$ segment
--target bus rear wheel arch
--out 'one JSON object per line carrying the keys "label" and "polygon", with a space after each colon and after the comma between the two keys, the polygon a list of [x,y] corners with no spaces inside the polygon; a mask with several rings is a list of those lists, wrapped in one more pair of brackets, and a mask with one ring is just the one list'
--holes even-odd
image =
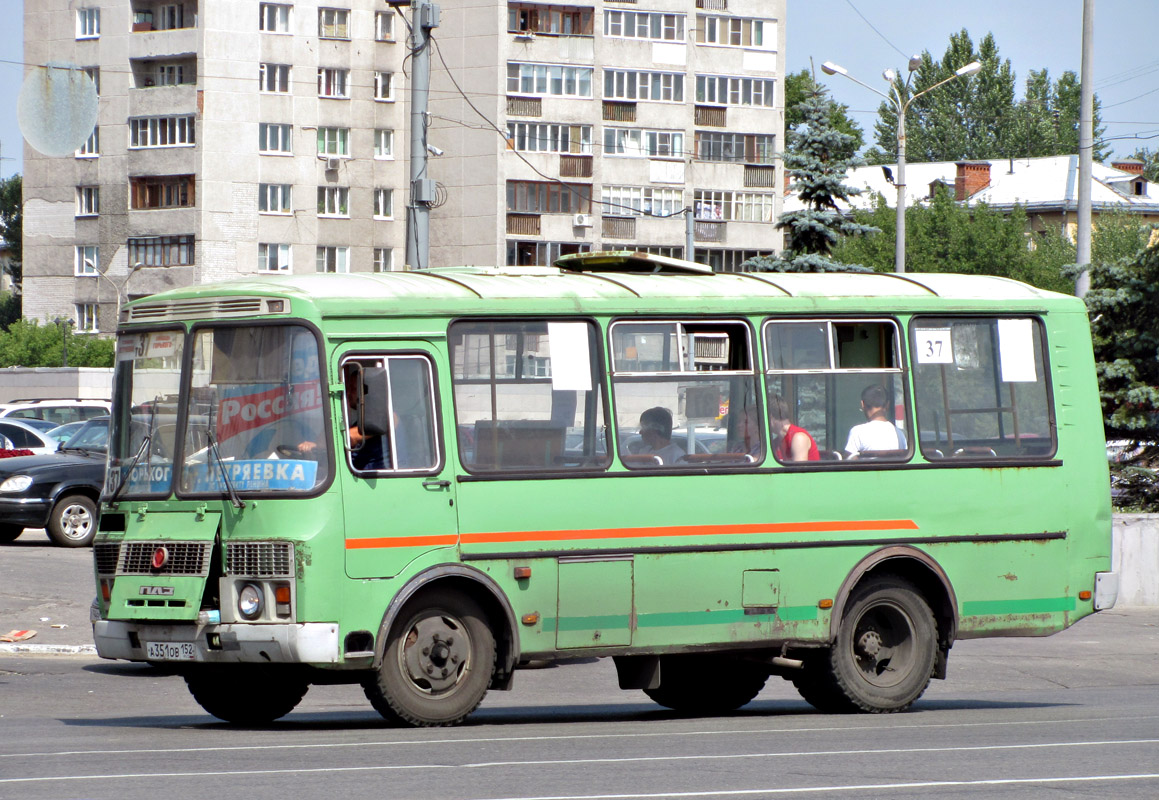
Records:
{"label": "bus rear wheel arch", "polygon": [[454,589],[443,591],[423,591],[411,598],[396,617],[387,634],[382,657],[377,668],[363,683],[364,692],[373,706],[389,723],[419,727],[440,727],[460,724],[482,701],[491,683],[496,663],[496,644],[486,614],[480,605],[466,593]]}

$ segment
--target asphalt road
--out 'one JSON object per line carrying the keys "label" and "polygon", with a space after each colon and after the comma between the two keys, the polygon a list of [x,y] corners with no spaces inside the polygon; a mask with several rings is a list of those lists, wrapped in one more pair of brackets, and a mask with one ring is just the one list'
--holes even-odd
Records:
{"label": "asphalt road", "polygon": [[451,730],[390,729],[370,708],[358,687],[313,687],[298,709],[277,724],[261,729],[234,728],[216,721],[196,706],[180,679],[146,666],[101,661],[88,655],[45,655],[87,643],[87,609],[92,590],[88,550],[61,550],[30,533],[0,551],[0,628],[36,623],[40,648],[32,654],[0,649],[0,798],[244,798],[248,800],[343,796],[444,800],[514,798],[746,798],[800,796],[875,798],[918,797],[1081,797],[1152,798],[1159,796],[1159,609],[1121,609],[1103,613],[1051,638],[960,641],[951,653],[949,680],[935,682],[910,713],[885,716],[828,716],[813,712],[786,682],[773,678],[758,699],[736,714],[714,718],[684,718],[652,704],[641,692],[620,692],[611,662],[595,661],[519,672],[514,692],[493,692],[466,725]]}

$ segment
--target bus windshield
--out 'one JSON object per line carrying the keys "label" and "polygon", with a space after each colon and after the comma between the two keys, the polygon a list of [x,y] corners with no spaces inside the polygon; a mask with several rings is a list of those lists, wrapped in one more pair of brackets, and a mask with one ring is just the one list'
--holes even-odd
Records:
{"label": "bus windshield", "polygon": [[311,331],[300,325],[265,325],[257,326],[218,326],[200,329],[193,334],[191,368],[187,383],[189,410],[185,425],[181,491],[183,495],[235,493],[309,493],[326,481],[330,460],[320,378],[317,339]]}
{"label": "bus windshield", "polygon": [[185,334],[179,329],[121,334],[117,345],[115,378],[116,412],[111,422],[108,467],[106,478],[106,495],[110,497],[139,496],[166,496],[171,493],[176,434],[176,417]]}

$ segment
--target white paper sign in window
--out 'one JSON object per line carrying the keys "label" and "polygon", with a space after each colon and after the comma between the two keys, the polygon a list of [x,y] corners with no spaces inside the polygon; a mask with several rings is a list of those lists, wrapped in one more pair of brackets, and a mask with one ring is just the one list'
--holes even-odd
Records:
{"label": "white paper sign in window", "polygon": [[588,391],[592,389],[588,325],[581,322],[549,322],[548,327],[552,389],[558,391]]}
{"label": "white paper sign in window", "polygon": [[1037,382],[1034,349],[1034,327],[1032,319],[998,319],[998,331],[1001,380],[1005,382]]}
{"label": "white paper sign in window", "polygon": [[940,328],[936,329],[918,329],[915,336],[916,344],[916,359],[918,364],[952,364],[954,361],[951,334],[951,328]]}

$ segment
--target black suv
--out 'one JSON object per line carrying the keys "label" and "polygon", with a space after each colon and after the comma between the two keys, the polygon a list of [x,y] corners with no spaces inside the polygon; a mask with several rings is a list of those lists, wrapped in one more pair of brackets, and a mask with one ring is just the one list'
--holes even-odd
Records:
{"label": "black suv", "polygon": [[89,420],[53,454],[0,458],[0,544],[13,542],[27,528],[45,527],[54,544],[69,547],[90,546],[97,530],[100,495],[104,481],[109,433],[109,416]]}

